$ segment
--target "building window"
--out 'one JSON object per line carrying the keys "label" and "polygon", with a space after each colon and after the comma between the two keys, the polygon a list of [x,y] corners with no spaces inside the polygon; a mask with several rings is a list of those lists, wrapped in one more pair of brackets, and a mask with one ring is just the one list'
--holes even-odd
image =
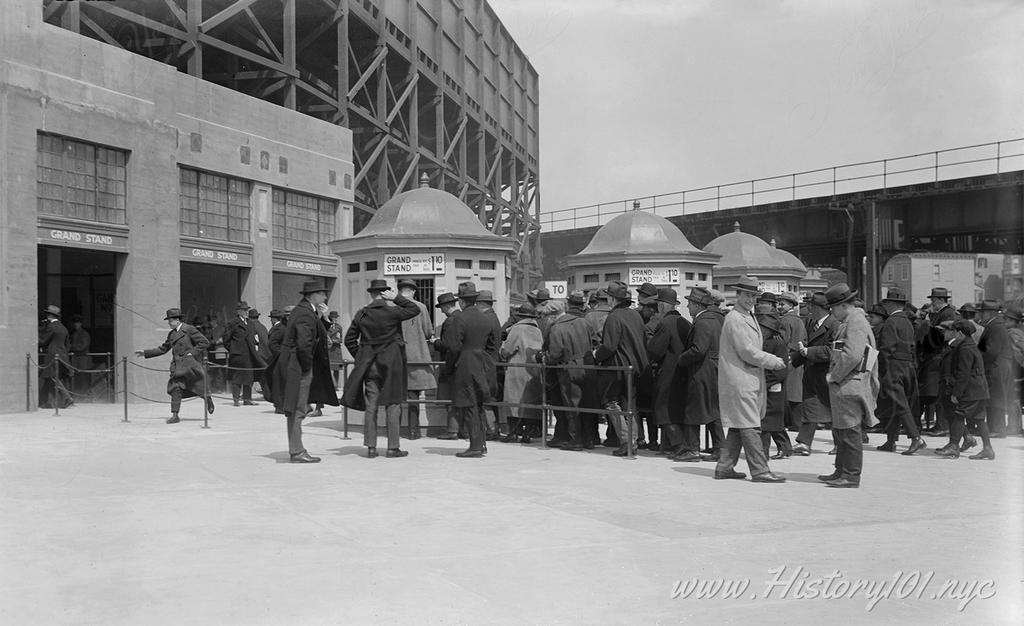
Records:
{"label": "building window", "polygon": [[378,268],[378,261],[370,261],[365,263],[364,271],[376,271]]}
{"label": "building window", "polygon": [[699,281],[707,281],[707,273],[698,273],[698,277]]}
{"label": "building window", "polygon": [[933,264],[933,281],[937,281],[941,280],[941,266],[938,264]]}
{"label": "building window", "polygon": [[599,274],[585,274],[583,277],[583,281],[586,285],[586,283],[598,283],[600,279]]}
{"label": "building window", "polygon": [[693,281],[695,276],[694,272],[685,272],[685,280],[689,281]]}
{"label": "building window", "polygon": [[324,255],[331,254],[327,244],[334,238],[337,201],[275,188],[273,192],[273,248]]}
{"label": "building window", "polygon": [[900,266],[900,280],[905,281],[909,280],[909,264],[903,262]]}
{"label": "building window", "polygon": [[977,260],[977,267],[980,269],[987,269],[988,267],[988,259],[983,257],[979,257]]}
{"label": "building window", "polygon": [[894,269],[892,264],[888,264],[886,268],[886,280],[890,282],[894,280]]}
{"label": "building window", "polygon": [[360,269],[360,264],[358,263],[351,263],[347,264],[347,271],[350,273],[359,273]]}
{"label": "building window", "polygon": [[480,260],[479,263],[479,269],[484,270],[496,270],[496,261],[490,260]]}
{"label": "building window", "polygon": [[1016,273],[1020,272],[1021,266],[1021,261],[1020,257],[1015,257],[1011,259],[1011,272]]}
{"label": "building window", "polygon": [[455,268],[460,269],[472,269],[472,260],[466,259],[455,259],[454,264],[455,262]]}
{"label": "building window", "polygon": [[620,281],[620,273],[606,273],[604,279],[604,280],[608,282],[615,281]]}
{"label": "building window", "polygon": [[181,235],[244,243],[250,242],[250,182],[185,168],[180,168],[180,231]]}
{"label": "building window", "polygon": [[39,133],[37,137],[37,200],[39,213],[112,224],[126,224],[126,170],[127,152],[47,134]]}

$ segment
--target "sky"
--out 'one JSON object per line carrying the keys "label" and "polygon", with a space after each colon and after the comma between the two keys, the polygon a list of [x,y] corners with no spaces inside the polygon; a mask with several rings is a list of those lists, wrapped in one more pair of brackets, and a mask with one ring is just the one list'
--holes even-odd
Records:
{"label": "sky", "polygon": [[1018,0],[675,0],[488,0],[540,75],[540,191],[542,212],[571,207],[981,143],[1024,137],[1024,1]]}

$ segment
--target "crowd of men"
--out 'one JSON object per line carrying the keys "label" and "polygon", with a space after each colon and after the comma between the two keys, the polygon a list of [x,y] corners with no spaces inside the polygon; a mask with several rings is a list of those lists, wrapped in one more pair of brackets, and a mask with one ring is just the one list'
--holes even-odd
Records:
{"label": "crowd of men", "polygon": [[[902,433],[910,442],[902,454],[910,457],[928,447],[923,435],[949,438],[934,454],[951,459],[982,444],[971,459],[994,460],[991,438],[1021,434],[1020,372],[1024,362],[1024,333],[1021,306],[989,300],[953,309],[947,289],[933,288],[927,305],[915,308],[901,289],[889,289],[882,301],[866,310],[855,292],[842,282],[802,299],[791,293],[761,292],[755,279],[743,277],[731,286],[736,301],[727,305],[719,292],[695,286],[686,297],[686,316],[675,289],[644,284],[634,293],[620,280],[587,294],[574,290],[565,301],[552,299],[546,289],[534,289],[502,325],[493,308],[494,294],[467,282],[437,296],[435,305],[445,319],[434,329],[426,304],[416,301],[416,282],[401,279],[395,292],[383,279],[370,281],[368,304],[357,312],[346,331],[326,305],[328,290],[323,280],[307,281],[298,304],[270,312],[271,328],[259,323],[259,313],[243,302],[215,339],[184,322],[180,309],[167,310],[168,336],[163,345],[136,353],[147,358],[170,352],[171,424],[176,422],[183,397],[205,397],[208,411],[215,410],[200,364],[211,345],[222,344],[227,349],[227,374],[235,406],[253,404],[252,385],[259,381],[265,395],[287,419],[291,461],[317,462],[302,445],[302,420],[338,404],[364,412],[364,443],[369,459],[377,456],[377,412],[384,410],[388,458],[407,456],[400,446],[400,423],[405,416],[411,439],[421,437],[419,407],[430,392],[447,407],[448,424],[440,439],[469,438],[460,458],[485,457],[488,441],[529,443],[540,435],[543,410],[553,409],[555,430],[547,445],[571,451],[610,446],[615,456],[628,457],[635,448],[652,450],[676,462],[714,462],[716,479],[746,478],[734,468],[742,448],[754,482],[784,482],[769,467],[769,462],[812,453],[817,429],[831,430],[835,472],[818,477],[830,487],[858,487],[868,430],[887,434],[879,450],[895,452]],[[66,358],[67,332],[52,305],[39,341],[54,359]],[[343,346],[355,361],[346,382],[336,378]],[[603,441],[599,433],[600,421],[607,423]]]}

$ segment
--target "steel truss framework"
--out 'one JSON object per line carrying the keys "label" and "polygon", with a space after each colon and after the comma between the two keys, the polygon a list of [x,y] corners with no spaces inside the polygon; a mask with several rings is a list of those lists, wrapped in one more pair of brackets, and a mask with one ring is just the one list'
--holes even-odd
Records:
{"label": "steel truss framework", "polygon": [[45,21],[174,66],[195,76],[353,130],[354,180],[343,182],[354,188],[357,233],[376,209],[395,194],[415,187],[424,172],[434,186],[454,194],[474,210],[486,228],[515,242],[510,268],[512,294],[522,294],[540,279],[538,148],[538,79],[535,71],[484,0],[132,0],[94,1],[42,0]]}

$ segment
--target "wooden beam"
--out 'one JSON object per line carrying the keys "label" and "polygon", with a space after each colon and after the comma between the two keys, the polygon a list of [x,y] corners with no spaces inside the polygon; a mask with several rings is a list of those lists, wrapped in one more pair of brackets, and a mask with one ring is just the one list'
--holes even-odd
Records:
{"label": "wooden beam", "polygon": [[363,178],[369,173],[370,168],[387,146],[390,139],[387,135],[384,135],[369,157],[365,160],[363,167],[355,176],[354,185],[358,185]]}
{"label": "wooden beam", "polygon": [[172,0],[164,0],[164,3],[178,21],[181,27],[187,27],[187,14]]}
{"label": "wooden beam", "polygon": [[363,73],[353,86],[347,93],[347,99],[351,100],[366,83],[382,62],[386,59],[387,53],[387,46],[382,46],[376,57],[363,72]]}
{"label": "wooden beam", "polygon": [[199,27],[202,32],[208,32],[226,20],[243,11],[258,0],[237,0],[235,3],[227,7],[210,18],[200,23]]}
{"label": "wooden beam", "polygon": [[385,119],[385,124],[389,125],[398,113],[405,102],[414,91],[420,74],[414,74],[400,96],[397,100],[392,110]]}
{"label": "wooden beam", "polygon": [[111,36],[100,26],[86,15],[84,14],[80,14],[79,19],[98,36],[105,42],[116,47],[122,48],[124,47]]}
{"label": "wooden beam", "polygon": [[420,155],[417,153],[413,153],[412,157],[408,166],[400,181],[396,187],[396,193],[400,193],[405,190],[406,185],[416,170],[418,166]]}
{"label": "wooden beam", "polygon": [[222,41],[210,35],[203,33],[199,33],[199,39],[200,43],[207,44],[256,63],[276,70],[286,75],[293,76],[298,73],[293,70],[289,71],[284,65],[267,57],[261,56],[231,44]]}
{"label": "wooden beam", "polygon": [[456,132],[450,141],[448,147],[443,156],[442,161],[447,162],[463,134],[468,121],[468,117],[464,115]]}
{"label": "wooden beam", "polygon": [[[280,62],[285,62],[284,56],[276,46],[271,38],[250,8],[246,7],[243,11],[256,29],[262,41],[268,49],[268,51],[273,53]],[[285,38],[287,43],[287,24],[285,24]]]}
{"label": "wooden beam", "polygon": [[139,25],[175,38],[184,41],[189,39],[188,33],[179,29],[174,28],[119,7],[109,2],[89,2],[81,6],[88,6],[90,10],[99,10],[119,17],[131,23]]}

